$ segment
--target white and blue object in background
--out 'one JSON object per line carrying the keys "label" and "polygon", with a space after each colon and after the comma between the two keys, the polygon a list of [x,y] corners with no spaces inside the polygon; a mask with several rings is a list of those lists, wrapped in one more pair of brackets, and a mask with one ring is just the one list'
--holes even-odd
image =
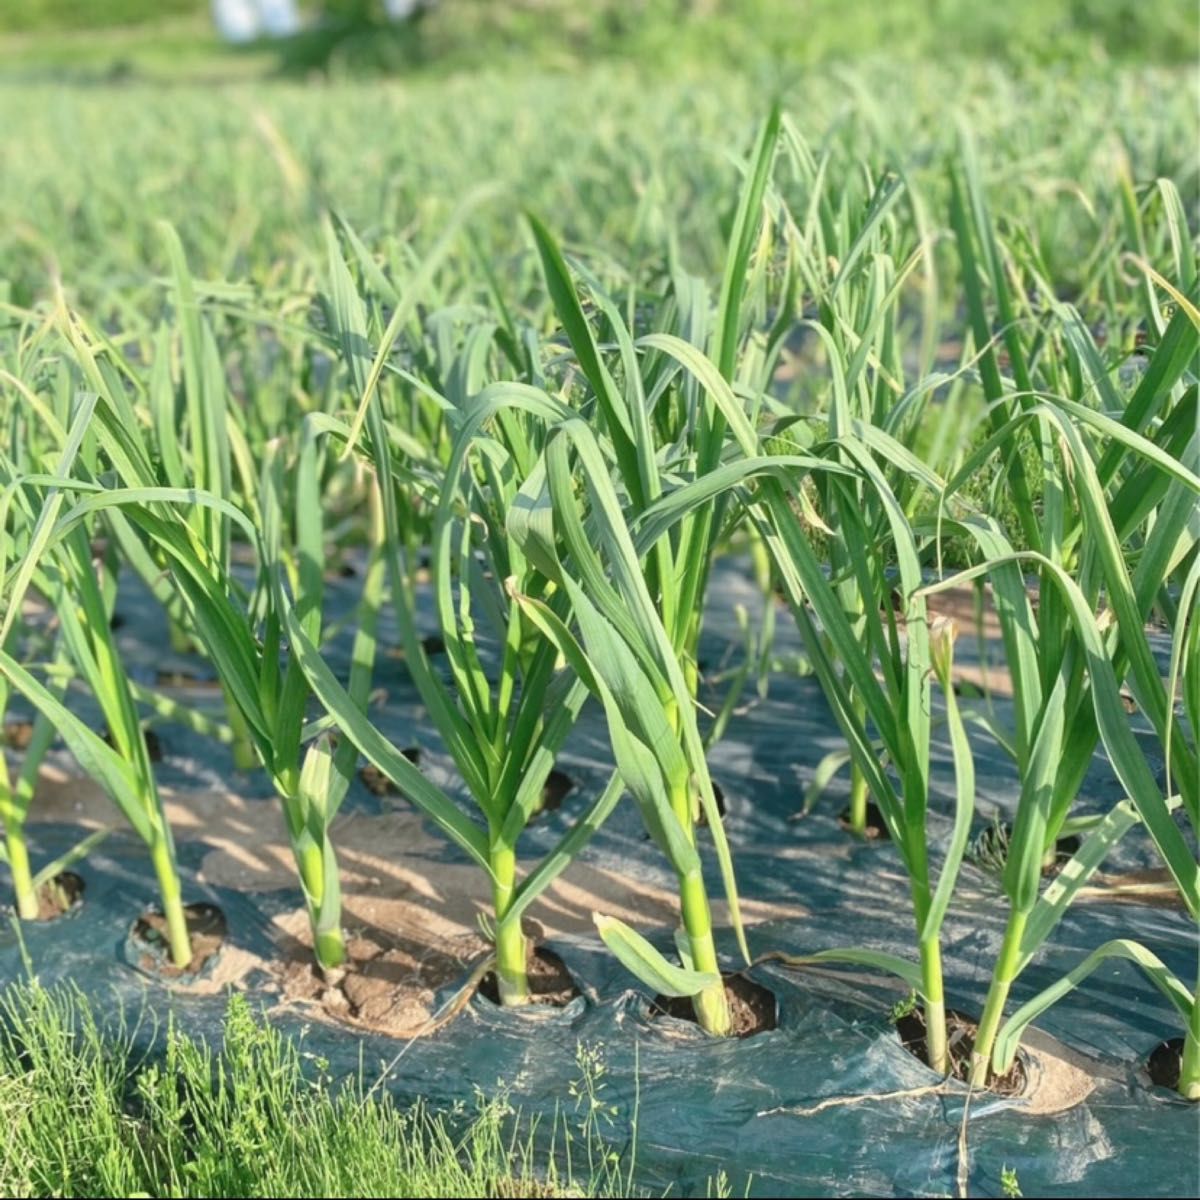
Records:
{"label": "white and blue object in background", "polygon": [[282,37],[294,34],[301,29],[301,19],[294,0],[212,0],[212,15],[220,36],[229,43],[246,43],[261,37]]}

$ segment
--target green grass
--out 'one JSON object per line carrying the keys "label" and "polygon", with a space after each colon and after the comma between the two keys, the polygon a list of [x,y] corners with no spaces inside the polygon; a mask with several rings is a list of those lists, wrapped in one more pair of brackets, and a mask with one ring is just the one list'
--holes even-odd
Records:
{"label": "green grass", "polygon": [[80,5],[68,0],[13,0],[0,18],[0,31],[39,30],[53,33],[74,29],[94,29],[117,26],[134,26],[157,23],[164,15],[186,14],[195,15],[208,10],[207,0],[108,0],[102,5]]}
{"label": "green grass", "polygon": [[[420,1104],[404,1108],[366,1077],[335,1078],[328,1063],[271,1027],[242,996],[231,996],[217,1048],[172,1028],[160,1029],[156,1050],[149,1054],[134,1037],[148,1033],[145,1014],[131,1025],[99,1021],[80,992],[66,988],[45,989],[36,983],[12,985],[0,997],[0,1192],[9,1196],[339,1196],[628,1195],[631,1182],[586,1109],[567,1107],[557,1129],[531,1130],[503,1093],[462,1102],[451,1111],[435,1112]],[[580,1053],[580,1096],[595,1094],[594,1067]]]}

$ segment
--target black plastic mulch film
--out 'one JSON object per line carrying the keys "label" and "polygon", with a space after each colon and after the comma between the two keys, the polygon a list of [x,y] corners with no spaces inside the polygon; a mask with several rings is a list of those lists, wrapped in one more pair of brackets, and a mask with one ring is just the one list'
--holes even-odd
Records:
{"label": "black plastic mulch film", "polygon": [[[319,1021],[300,1009],[274,1012],[276,1027],[303,1034],[306,1049],[329,1060],[334,1076],[377,1072],[404,1050],[385,1083],[401,1100],[424,1097],[436,1108],[506,1084],[514,1106],[550,1118],[567,1097],[581,1043],[603,1054],[607,1102],[617,1105],[616,1135],[628,1128],[637,1096],[638,1185],[684,1195],[703,1191],[722,1169],[736,1194],[769,1195],[947,1195],[955,1193],[965,1089],[817,1108],[825,1100],[913,1090],[937,1083],[936,1076],[901,1046],[888,1014],[904,991],[896,981],[858,969],[799,972],[763,965],[752,973],[778,996],[779,1028],[741,1040],[713,1040],[685,1023],[648,1016],[646,994],[593,937],[551,941],[586,994],[564,1010],[500,1011],[477,995],[458,1017],[434,1035],[408,1044]],[[1181,1032],[1175,1011],[1130,964],[1108,963],[1041,1018],[1037,1030],[1062,1043],[1091,1076],[1090,1095],[1060,1112],[1032,1112],[1022,1101],[977,1093],[969,1109],[970,1195],[1002,1195],[1001,1170],[1015,1170],[1025,1195],[1190,1195],[1200,1193],[1197,1108],[1149,1082],[1143,1065],[1156,1043]],[[847,784],[841,775],[807,818],[794,820],[815,765],[842,742],[813,678],[784,674],[711,752],[709,765],[727,800],[727,825],[743,899],[802,906],[808,914],[750,927],[752,954],[857,945],[913,956],[915,939],[903,869],[887,844],[857,843],[838,827]],[[23,928],[25,951],[42,983],[72,979],[101,1011],[148,1004],[189,1031],[219,1040],[225,998],[170,990],[131,967],[125,947],[131,923],[154,899],[153,878],[142,848],[131,835],[117,834],[75,868],[88,885],[84,905],[68,919]],[[1181,908],[1091,900],[1074,905],[1044,951],[1019,978],[1008,1012],[1115,935],[1142,940],[1185,980],[1195,977],[1196,931]],[[977,1014],[999,946],[1006,908],[997,880],[967,863],[942,935],[949,1006]],[[206,847],[193,839],[178,846],[187,899],[217,903],[227,916],[232,942],[270,958],[272,916],[300,904],[298,891],[246,893],[198,884],[194,874]],[[180,789],[221,780],[262,804],[274,803],[263,773],[235,776],[226,749],[164,724],[160,782]],[[543,853],[608,774],[602,715],[589,706],[561,763],[579,786],[562,808],[527,829],[525,851]],[[625,800],[584,856],[670,890],[673,881]],[[122,649],[150,681],[163,659],[155,609],[131,588],[121,591]],[[760,603],[742,572],[725,566],[715,576],[704,654],[715,663],[735,638],[732,605]],[[1017,792],[1013,767],[993,745],[971,733],[977,756],[977,824],[1012,808]],[[381,656],[379,671],[390,701],[377,720],[399,745],[410,743],[420,708],[398,662]],[[1081,799],[1080,812],[1106,811],[1122,794],[1106,764],[1097,758]],[[1135,826],[1104,866],[1108,872],[1156,866],[1149,839]],[[39,861],[77,840],[74,828],[33,824],[30,841]],[[935,731],[934,781],[941,814],[950,810],[951,758],[942,731]],[[23,976],[22,949],[7,924],[0,928],[0,980]],[[798,652],[790,618],[780,613],[777,654]],[[381,802],[357,782],[346,804],[377,813]],[[962,635],[955,650],[960,662],[976,657],[974,637]],[[430,857],[430,869],[461,859],[448,844]],[[720,940],[728,967],[738,964],[733,938]],[[651,932],[665,951],[670,930]],[[252,1000],[263,975],[246,980]],[[713,870],[709,895],[721,893]]]}

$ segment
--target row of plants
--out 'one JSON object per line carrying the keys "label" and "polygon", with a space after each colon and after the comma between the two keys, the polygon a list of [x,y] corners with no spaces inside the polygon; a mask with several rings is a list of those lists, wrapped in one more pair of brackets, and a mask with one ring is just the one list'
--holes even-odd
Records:
{"label": "row of plants", "polygon": [[[842,738],[851,778],[850,829],[861,836],[872,801],[910,885],[913,956],[845,946],[789,961],[860,964],[896,975],[919,996],[928,1065],[982,1087],[1008,1073],[1025,1027],[1108,958],[1130,959],[1176,1008],[1184,1031],[1177,1090],[1200,1098],[1200,1002],[1153,950],[1124,937],[1099,946],[1051,987],[1013,1007],[1012,989],[1116,844],[1137,828],[1153,842],[1191,920],[1199,920],[1197,727],[1200,720],[1196,272],[1186,210],[1173,183],[1119,184],[1123,219],[1085,269],[1112,328],[1142,327],[1142,340],[1098,335],[1096,320],[1059,297],[1035,229],[995,220],[969,138],[945,164],[940,214],[893,171],[840,176],[776,109],[746,158],[717,288],[688,271],[674,247],[637,269],[566,254],[539,217],[526,216],[540,301],[513,296],[495,263],[432,312],[426,300],[493,194],[470,195],[426,254],[377,252],[336,213],[326,216],[320,288],[311,305],[273,314],[229,288],[195,281],[175,231],[162,226],[170,306],[154,321],[114,335],[65,303],[8,311],[3,388],[0,700],[19,694],[37,713],[19,774],[0,780],[5,852],[21,917],[36,915],[39,889],[68,862],[32,867],[25,836],[40,761],[58,735],[148,845],[174,964],[192,958],[178,868],[144,733],[148,713],[227,742],[239,767],[266,770],[281,805],[321,970],[346,963],[334,821],[365,758],[488,876],[498,998],[514,1007],[530,1000],[524,917],[627,795],[677,880],[679,927],[672,956],[617,917],[596,913],[598,934],[626,968],[660,996],[686,998],[711,1035],[732,1032],[724,970],[714,934],[710,886],[718,878],[741,959],[752,961],[739,911],[736,863],[706,760],[711,739],[739,710],[726,703],[714,728],[704,712],[699,645],[714,562],[730,549],[750,553],[763,592],[786,603]],[[974,736],[1010,756],[1018,791],[1002,879],[1008,921],[967,1061],[952,1055],[941,928],[955,897],[975,815]],[[204,656],[221,685],[223,712],[195,710],[132,681],[111,626],[122,580],[135,576],[162,606],[176,645]],[[530,864],[521,837],[586,703],[603,709],[611,750],[611,782],[581,805],[550,852]],[[1003,636],[1013,704],[981,710],[956,694],[953,627],[933,616],[939,591],[986,583]],[[372,695],[383,615],[394,619],[406,668],[461,786],[439,787],[384,732]],[[335,670],[326,581],[348,539],[362,558],[351,667]],[[264,327],[283,373],[300,362],[316,384],[263,401],[245,346]],[[1082,794],[1096,752],[1105,755],[1124,798],[1098,813]],[[965,327],[954,353],[928,341],[949,286]],[[937,737],[952,748],[953,804],[942,812],[933,767]],[[434,663],[417,607],[427,585],[444,659]],[[1048,884],[1042,863],[1067,831],[1081,844]],[[103,714],[105,735],[76,715],[70,695],[85,687]],[[1159,622],[1172,648],[1165,675],[1148,622]],[[1135,735],[1124,691],[1149,726]],[[954,273],[934,268],[949,244]]]}

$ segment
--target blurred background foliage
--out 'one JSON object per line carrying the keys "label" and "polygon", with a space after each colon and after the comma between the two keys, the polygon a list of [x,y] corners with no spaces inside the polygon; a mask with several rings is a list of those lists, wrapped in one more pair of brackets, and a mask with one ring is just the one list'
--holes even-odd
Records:
{"label": "blurred background foliage", "polygon": [[683,62],[755,67],[774,60],[802,66],[882,51],[914,60],[953,53],[996,58],[1018,66],[1039,67],[1049,62],[1131,60],[1181,64],[1196,61],[1197,6],[1176,0],[1010,0],[1004,5],[967,0],[655,0],[447,0],[415,6],[413,18],[390,21],[383,0],[301,0],[305,31],[270,45],[225,48],[217,38],[208,0],[10,0],[0,7],[0,68],[88,67],[102,75],[204,67],[210,71],[222,62],[288,74],[434,71],[468,69],[514,56],[523,64],[566,68],[613,56],[658,72]]}

